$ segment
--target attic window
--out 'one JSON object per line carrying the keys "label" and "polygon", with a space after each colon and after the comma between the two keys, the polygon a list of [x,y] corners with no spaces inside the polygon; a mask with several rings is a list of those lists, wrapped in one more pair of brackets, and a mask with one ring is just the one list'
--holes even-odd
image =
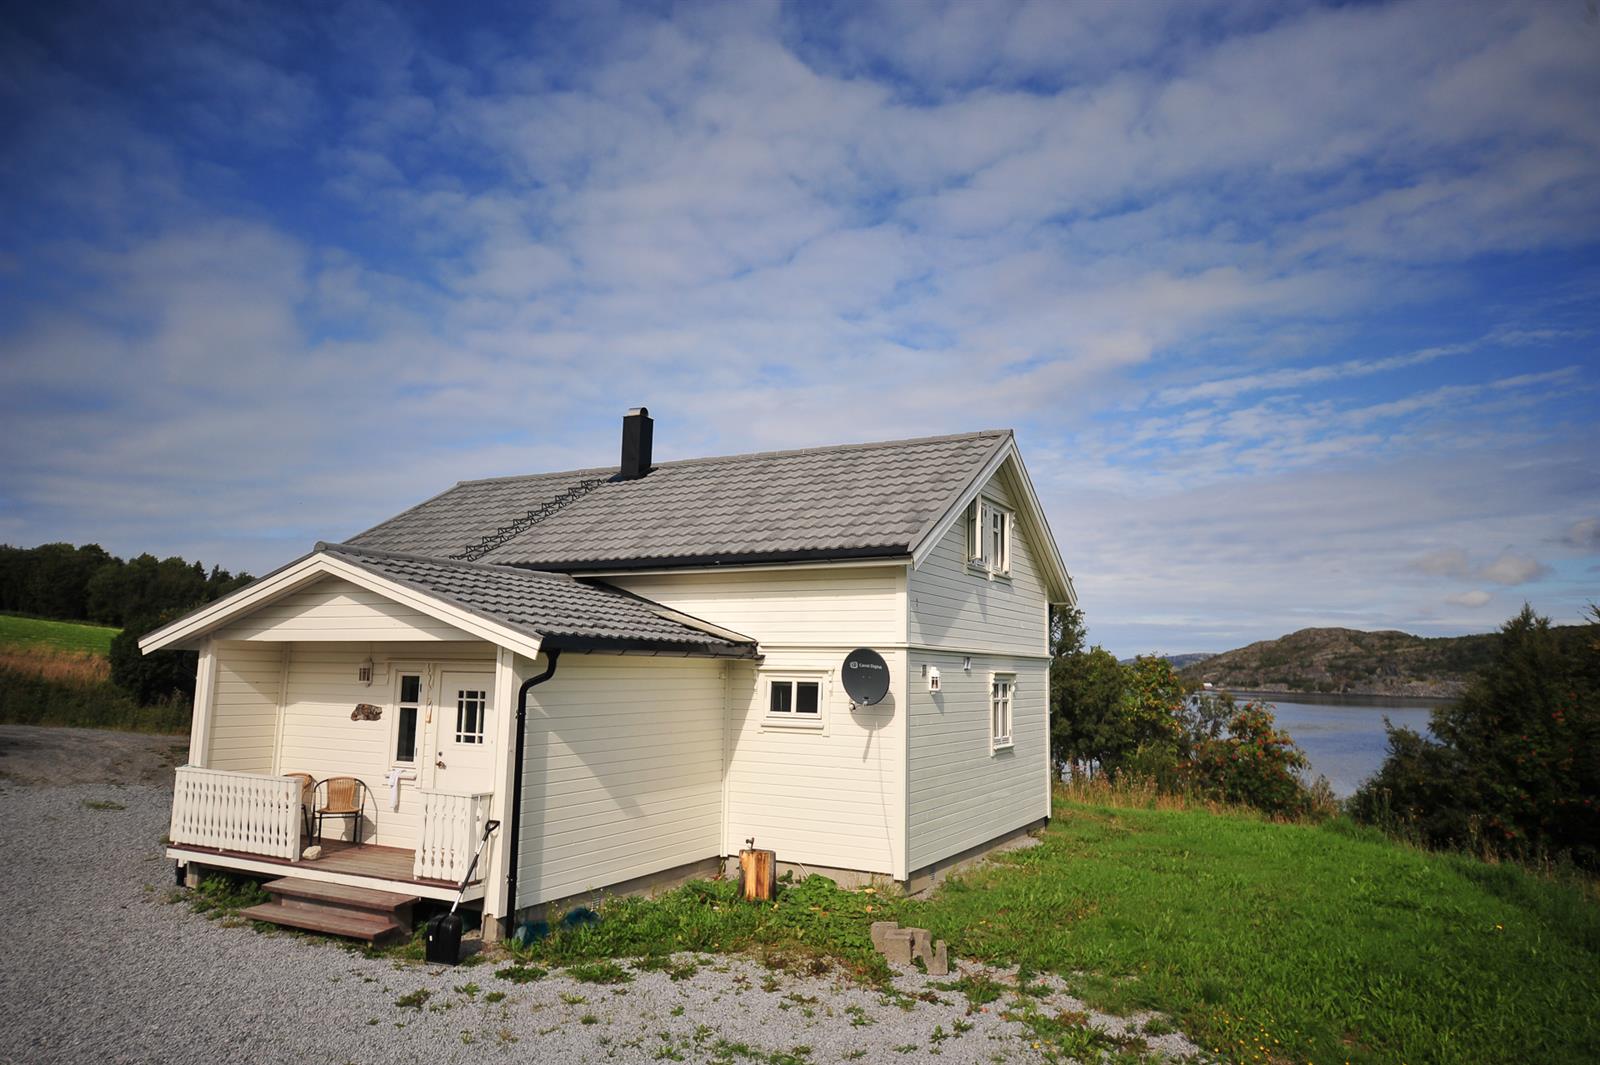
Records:
{"label": "attic window", "polygon": [[969,566],[983,570],[991,574],[1009,575],[1010,550],[1013,522],[1012,513],[994,502],[980,497],[969,505],[966,516],[967,544]]}

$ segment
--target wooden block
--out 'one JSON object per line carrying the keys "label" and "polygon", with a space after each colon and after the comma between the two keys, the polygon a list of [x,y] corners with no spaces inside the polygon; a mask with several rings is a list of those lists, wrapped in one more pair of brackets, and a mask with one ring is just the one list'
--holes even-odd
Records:
{"label": "wooden block", "polygon": [[740,850],[739,858],[743,888],[743,896],[746,901],[771,901],[774,896],[776,855],[772,850],[747,850]]}

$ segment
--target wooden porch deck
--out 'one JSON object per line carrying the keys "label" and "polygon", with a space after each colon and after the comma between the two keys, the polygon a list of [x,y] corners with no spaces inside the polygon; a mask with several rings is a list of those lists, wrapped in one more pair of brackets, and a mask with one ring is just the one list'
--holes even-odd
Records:
{"label": "wooden porch deck", "polygon": [[[185,844],[169,846],[168,855],[182,861],[193,861],[202,865],[260,871],[251,867],[271,866],[270,875],[308,876],[320,879],[326,873],[329,879],[359,878],[415,886],[423,896],[438,897],[445,891],[452,898],[459,887],[459,882],[414,877],[415,852],[410,849],[372,844],[357,845],[346,841],[325,840],[322,844],[323,854],[320,859],[293,861],[278,857]],[[482,879],[469,882],[467,899],[482,897]]]}

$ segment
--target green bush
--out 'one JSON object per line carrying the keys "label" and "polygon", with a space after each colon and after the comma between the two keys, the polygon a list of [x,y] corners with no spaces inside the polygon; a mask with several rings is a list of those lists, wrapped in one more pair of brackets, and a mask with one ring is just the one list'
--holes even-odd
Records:
{"label": "green bush", "polygon": [[112,640],[109,654],[112,680],[144,706],[174,699],[192,700],[195,688],[198,656],[194,651],[163,650],[142,655],[137,640],[179,615],[182,611],[171,611],[161,615],[136,619]]}
{"label": "green bush", "polygon": [[0,668],[0,721],[17,724],[119,729],[160,733],[183,733],[189,728],[192,704],[182,696],[175,696],[143,706],[114,684],[103,682],[85,685],[53,680],[27,670]]}
{"label": "green bush", "polygon": [[1310,813],[1314,799],[1298,774],[1309,766],[1308,760],[1287,732],[1277,729],[1273,714],[1260,703],[1251,702],[1235,710],[1229,719],[1225,736],[1201,738],[1195,742],[1182,772],[1194,791],[1227,803],[1247,805],[1275,815],[1297,817]]}
{"label": "green bush", "polygon": [[1526,607],[1502,627],[1491,662],[1476,676],[1459,702],[1433,710],[1430,725],[1433,741],[1407,729],[1389,728],[1389,754],[1379,772],[1359,789],[1351,804],[1353,816],[1433,846],[1466,848],[1522,859],[1544,856],[1562,857],[1588,869],[1600,868],[1600,609],[1584,640],[1554,633],[1549,622]]}

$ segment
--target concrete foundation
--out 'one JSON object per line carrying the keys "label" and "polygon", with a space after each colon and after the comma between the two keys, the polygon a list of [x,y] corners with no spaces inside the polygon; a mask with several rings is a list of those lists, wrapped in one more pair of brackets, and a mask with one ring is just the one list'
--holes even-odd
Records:
{"label": "concrete foundation", "polygon": [[596,907],[606,897],[631,896],[652,896],[670,891],[692,880],[714,878],[723,871],[723,859],[712,857],[581,893],[528,906],[518,910],[514,918],[497,922],[501,937],[508,937],[521,922],[532,920],[554,921],[576,906]]}
{"label": "concrete foundation", "polygon": [[901,885],[906,894],[918,898],[929,893],[953,873],[960,872],[993,855],[1034,846],[1040,843],[1035,833],[1049,823],[1047,817],[1036,821],[979,845],[936,862],[913,872]]}

